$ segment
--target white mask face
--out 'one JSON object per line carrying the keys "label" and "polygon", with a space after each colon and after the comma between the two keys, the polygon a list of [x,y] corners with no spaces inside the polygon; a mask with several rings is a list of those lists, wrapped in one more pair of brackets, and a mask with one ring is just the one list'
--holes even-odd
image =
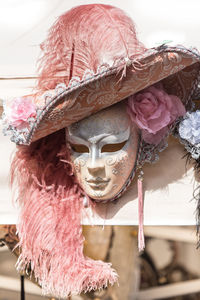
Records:
{"label": "white mask face", "polygon": [[135,165],[138,150],[139,138],[138,130],[130,121],[129,116],[126,110],[126,104],[120,103],[97,113],[70,126],[66,129],[67,139],[71,145],[72,150],[71,155],[71,159],[74,165],[74,171],[79,183],[88,196],[99,201],[111,200],[121,191]]}

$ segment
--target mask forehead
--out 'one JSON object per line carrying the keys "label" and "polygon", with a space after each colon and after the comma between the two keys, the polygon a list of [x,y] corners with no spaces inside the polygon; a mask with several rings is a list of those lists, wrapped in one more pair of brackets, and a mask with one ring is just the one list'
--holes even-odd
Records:
{"label": "mask forehead", "polygon": [[111,108],[108,108],[93,115],[76,123],[75,123],[68,127],[69,138],[74,136],[79,137],[84,140],[94,142],[97,137],[100,139],[107,136],[112,135],[120,136],[127,131],[130,125],[130,120],[126,110],[126,105],[120,104],[115,105]]}

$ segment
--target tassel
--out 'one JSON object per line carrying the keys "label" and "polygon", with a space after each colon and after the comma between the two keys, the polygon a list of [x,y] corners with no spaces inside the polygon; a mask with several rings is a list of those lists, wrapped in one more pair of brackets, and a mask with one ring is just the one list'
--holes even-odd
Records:
{"label": "tassel", "polygon": [[144,235],[143,224],[143,187],[142,183],[143,181],[143,177],[144,173],[143,172],[141,168],[138,177],[138,214],[139,220],[138,237],[138,247],[139,251],[143,251],[145,247]]}
{"label": "tassel", "polygon": [[85,195],[83,198],[83,206],[84,208],[88,208],[89,206],[89,200],[87,196]]}

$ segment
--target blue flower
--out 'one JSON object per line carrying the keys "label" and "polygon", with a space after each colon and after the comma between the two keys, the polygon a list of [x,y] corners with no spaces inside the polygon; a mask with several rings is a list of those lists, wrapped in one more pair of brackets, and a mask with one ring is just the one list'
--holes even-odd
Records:
{"label": "blue flower", "polygon": [[187,113],[185,117],[179,126],[179,134],[181,138],[186,140],[192,144],[193,145],[199,144],[200,142],[200,111],[194,111],[196,112]]}

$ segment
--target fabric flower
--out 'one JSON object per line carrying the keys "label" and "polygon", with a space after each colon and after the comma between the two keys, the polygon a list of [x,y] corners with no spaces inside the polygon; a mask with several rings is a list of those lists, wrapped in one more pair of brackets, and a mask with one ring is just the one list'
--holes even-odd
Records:
{"label": "fabric flower", "polygon": [[192,144],[192,145],[199,144],[200,142],[200,111],[194,111],[196,112],[187,113],[185,119],[180,123],[179,127],[179,131],[180,137],[186,140]]}
{"label": "fabric flower", "polygon": [[36,107],[34,103],[32,102],[32,98],[27,96],[25,99],[25,97],[21,97],[13,99],[11,103],[8,106],[7,105],[5,110],[6,118],[9,124],[15,127],[18,127],[24,124],[25,123],[27,123],[28,119],[35,116],[36,114]]}
{"label": "fabric flower", "polygon": [[132,121],[140,128],[142,132],[142,136],[145,142],[152,144],[158,144],[164,136],[168,131],[168,125],[172,124],[178,117],[182,116],[186,114],[185,108],[180,99],[176,96],[167,94],[163,89],[161,84],[156,84],[158,85],[151,86],[136,94],[129,97],[128,100],[128,112],[130,116]]}

